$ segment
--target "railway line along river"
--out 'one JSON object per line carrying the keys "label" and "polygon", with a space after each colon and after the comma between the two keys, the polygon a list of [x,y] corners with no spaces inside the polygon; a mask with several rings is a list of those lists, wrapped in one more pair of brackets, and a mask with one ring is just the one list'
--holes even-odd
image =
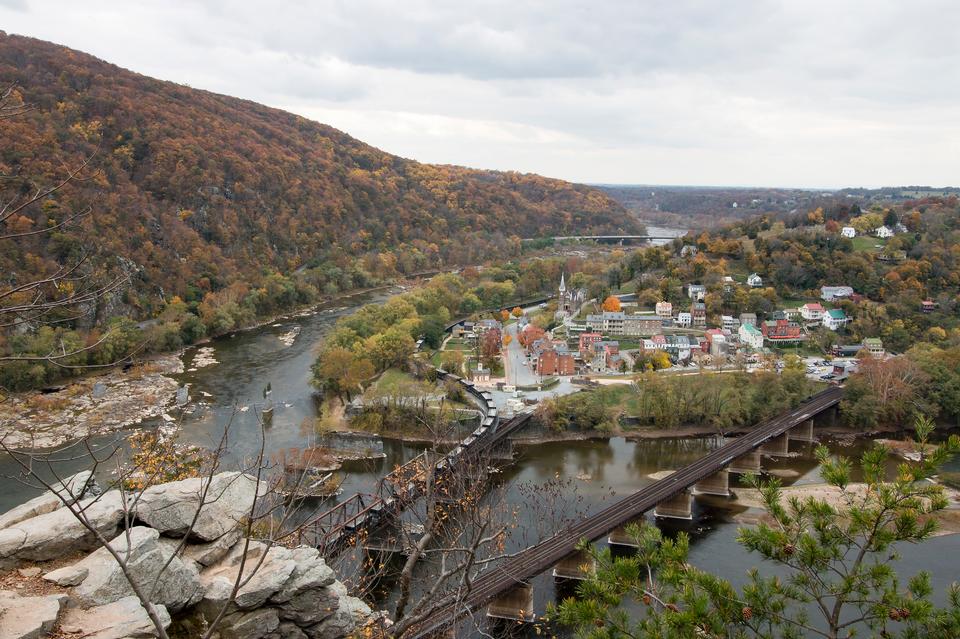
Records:
{"label": "railway line along river", "polygon": [[[309,444],[301,424],[317,416],[318,409],[309,374],[316,348],[335,321],[364,303],[386,299],[388,291],[357,294],[317,307],[314,311],[210,342],[183,354],[184,372],[173,376],[179,384],[189,384],[191,408],[181,422],[181,441],[207,446],[218,440],[223,428],[230,427],[230,462],[255,454],[259,444],[259,424],[256,414],[266,386],[270,383],[275,409],[266,437],[269,451]],[[683,467],[717,446],[719,442],[712,438],[639,440],[611,439],[517,445],[517,459],[502,472],[498,480],[507,484],[506,497],[516,509],[519,528],[543,525],[543,513],[528,506],[523,486],[542,484],[561,477],[568,485],[567,498],[554,503],[557,518],[598,511],[655,480],[656,473]],[[755,508],[705,501],[698,502],[698,517],[685,527],[692,536],[690,561],[701,567],[739,583],[757,560],[736,543],[736,528],[758,514]],[[938,600],[942,601],[947,585],[955,579],[955,568],[942,558],[960,554],[960,535],[945,535],[918,546],[903,547],[899,568],[903,576],[929,569]],[[393,440],[384,440],[384,459],[351,463],[344,471],[343,496],[370,491],[384,473],[419,454],[421,446]],[[810,451],[797,450],[797,455],[770,462],[769,467],[785,478],[786,483],[811,484],[820,482]],[[6,478],[0,496],[0,513],[25,500],[34,492]],[[555,596],[553,578],[547,573],[533,579],[536,609],[541,612]],[[15,474],[15,465],[7,458],[0,460],[0,473],[8,477]],[[859,454],[865,442],[837,449],[851,457]],[[528,536],[521,534],[512,543],[520,547]],[[950,469],[960,468],[955,460]]]}

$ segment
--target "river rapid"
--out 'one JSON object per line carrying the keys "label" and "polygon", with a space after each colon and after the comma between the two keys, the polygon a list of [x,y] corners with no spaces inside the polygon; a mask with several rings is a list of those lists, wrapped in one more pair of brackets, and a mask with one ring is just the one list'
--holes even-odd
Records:
{"label": "river rapid", "polygon": [[[338,319],[366,303],[384,300],[391,292],[382,291],[355,295],[316,308],[312,313],[280,320],[260,328],[221,338],[184,353],[185,372],[175,376],[179,383],[190,385],[191,405],[181,422],[181,441],[210,446],[216,443],[225,428],[229,428],[230,452],[226,461],[228,467],[256,454],[260,444],[258,412],[266,385],[271,384],[276,411],[266,431],[267,453],[311,443],[301,424],[318,416],[318,408],[310,380],[310,369],[323,336]],[[720,444],[713,438],[628,441],[622,438],[605,439],[515,446],[517,459],[500,474],[510,505],[516,507],[519,533],[509,545],[517,547],[547,532],[552,520],[544,517],[543,508],[532,508],[527,487],[559,480],[567,482],[560,498],[551,505],[553,520],[596,511],[654,481],[650,474],[682,467]],[[691,563],[741,584],[758,560],[736,544],[736,531],[745,509],[697,501],[697,516],[693,522],[665,526],[668,530],[683,529],[692,535]],[[922,545],[902,548],[901,576],[923,570],[931,571],[938,601],[943,601],[945,589],[956,577],[958,563],[943,559],[960,555],[960,535],[940,536]],[[385,459],[347,465],[342,496],[369,491],[385,472],[419,454],[422,447],[392,440],[384,441]],[[793,443],[794,456],[764,465],[789,476],[785,483],[816,483],[820,481],[808,444]],[[0,513],[25,500],[36,492],[5,478],[0,496]],[[536,608],[541,613],[556,596],[552,577],[546,573],[533,580]],[[0,473],[9,478],[16,470],[10,459],[0,459]],[[862,449],[863,443],[836,449],[855,457]],[[61,472],[79,469],[81,461],[62,462]]]}

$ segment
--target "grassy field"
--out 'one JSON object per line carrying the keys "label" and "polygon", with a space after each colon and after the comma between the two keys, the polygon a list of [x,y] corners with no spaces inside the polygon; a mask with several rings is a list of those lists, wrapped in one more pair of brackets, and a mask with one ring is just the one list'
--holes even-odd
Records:
{"label": "grassy field", "polygon": [[881,251],[883,246],[886,244],[886,240],[869,236],[859,236],[851,239],[854,250],[858,252],[864,252],[877,253]]}

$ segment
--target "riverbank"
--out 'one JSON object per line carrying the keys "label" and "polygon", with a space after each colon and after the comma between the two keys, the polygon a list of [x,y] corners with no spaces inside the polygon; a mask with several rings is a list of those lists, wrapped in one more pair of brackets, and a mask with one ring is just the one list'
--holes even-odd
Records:
{"label": "riverbank", "polygon": [[10,396],[6,402],[0,405],[0,422],[6,426],[2,442],[11,449],[33,449],[48,448],[86,437],[105,434],[122,430],[149,418],[163,417],[175,405],[178,383],[170,375],[182,373],[184,368],[180,353],[152,358],[127,370],[115,368],[100,375],[77,379],[61,390],[50,393],[36,391]]}
{"label": "riverbank", "polygon": [[[100,369],[80,377],[64,380],[62,388],[53,392],[31,391],[9,395],[0,405],[0,423],[3,427],[3,443],[11,449],[36,449],[49,448],[87,437],[112,433],[131,428],[148,419],[162,419],[172,427],[176,427],[178,419],[170,415],[177,403],[177,390],[180,384],[172,376],[218,364],[213,343],[217,340],[230,338],[225,335],[218,338],[205,339],[179,352],[151,356],[133,366]],[[233,331],[229,335],[251,332],[280,322],[309,317],[321,313],[321,307],[348,302],[351,298],[396,288],[390,284],[347,292],[300,309],[282,314]],[[289,331],[279,339],[288,347],[297,336]],[[203,402],[204,396],[191,398]]]}
{"label": "riverbank", "polygon": [[[834,486],[823,484],[812,484],[797,486],[787,486],[782,488],[783,504],[793,499],[805,500],[811,498],[823,501],[838,510],[846,510],[847,500],[851,495],[854,500],[862,500],[866,494],[867,485],[863,483],[850,483],[845,492]],[[774,524],[772,517],[764,511],[764,505],[760,491],[753,488],[739,487],[731,487],[730,491],[735,499],[734,506],[750,509],[746,512],[735,516],[734,520],[740,523],[755,525],[761,523]],[[960,491],[944,486],[944,490],[950,505],[935,515],[939,526],[934,536],[950,535],[960,533]]]}

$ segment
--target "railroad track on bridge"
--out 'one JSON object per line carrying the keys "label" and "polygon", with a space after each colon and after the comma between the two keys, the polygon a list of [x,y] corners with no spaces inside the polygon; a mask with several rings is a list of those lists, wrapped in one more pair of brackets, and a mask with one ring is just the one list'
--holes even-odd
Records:
{"label": "railroad track on bridge", "polygon": [[733,461],[806,421],[839,404],[843,393],[841,387],[832,387],[813,396],[791,411],[769,420],[748,433],[733,440],[667,477],[642,489],[511,558],[509,562],[491,569],[475,578],[471,591],[464,596],[456,593],[440,601],[428,617],[405,633],[404,637],[417,639],[434,635],[497,596],[543,572],[574,551],[580,540],[595,540],[651,510],[656,506],[726,467]]}

